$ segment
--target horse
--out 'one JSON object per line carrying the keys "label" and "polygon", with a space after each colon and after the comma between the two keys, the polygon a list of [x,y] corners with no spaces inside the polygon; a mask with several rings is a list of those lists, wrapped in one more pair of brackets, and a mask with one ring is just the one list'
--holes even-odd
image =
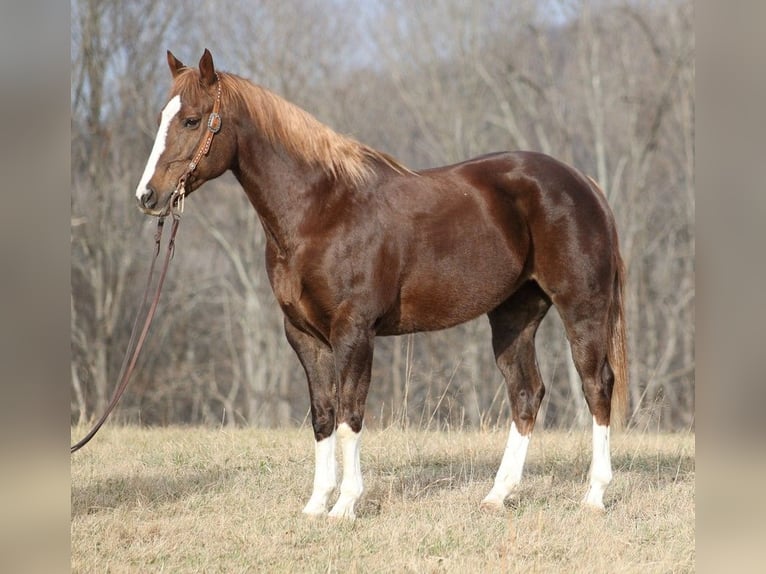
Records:
{"label": "horse", "polygon": [[196,68],[186,66],[168,50],[167,59],[173,82],[159,119],[157,136],[135,196],[144,214],[164,217],[207,181],[231,170],[254,208],[266,236],[266,274],[284,316],[285,337],[301,363],[307,377],[315,450],[313,491],[302,512],[311,516],[327,515],[330,498],[337,487],[336,441],[341,450],[342,480],[330,517],[352,519],[363,488],[360,447],[375,337],[445,329],[487,314],[494,355],[507,387],[512,419],[506,445],[493,485],[480,507],[500,511],[520,482],[531,435],[545,390],[536,360],[534,341],[539,324],[553,304],[560,313],[593,423],[591,468],[583,505],[604,511],[603,494],[612,477],[609,422],[619,423],[625,416],[628,394],[624,301],[625,274],[614,217],[599,184],[574,168],[545,154],[527,151],[493,153],[448,166],[413,171],[389,155],[332,130],[305,111],[264,88],[237,75],[216,70],[211,53],[206,48]]}

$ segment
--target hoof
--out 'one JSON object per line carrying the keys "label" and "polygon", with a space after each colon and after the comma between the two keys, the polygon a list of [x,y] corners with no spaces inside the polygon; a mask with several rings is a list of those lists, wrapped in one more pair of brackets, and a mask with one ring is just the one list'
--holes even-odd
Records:
{"label": "hoof", "polygon": [[326,507],[317,505],[308,504],[302,511],[305,516],[309,518],[318,518],[323,517],[327,515],[327,511]]}
{"label": "hoof", "polygon": [[330,520],[339,522],[352,521],[356,520],[356,516],[353,509],[348,510],[337,511],[334,509],[327,515]]}
{"label": "hoof", "polygon": [[333,520],[342,521],[352,521],[356,519],[356,517],[353,504],[336,504],[330,512],[329,511],[328,517]]}
{"label": "hoof", "polygon": [[504,511],[504,501],[498,497],[492,497],[488,496],[480,503],[480,509],[484,511],[489,512],[495,513]]}
{"label": "hoof", "polygon": [[597,484],[592,484],[589,488],[581,502],[581,504],[585,507],[601,513],[605,512],[605,508],[603,502],[604,487]]}
{"label": "hoof", "polygon": [[599,514],[604,514],[606,511],[603,502],[597,501],[590,501],[584,498],[581,502],[581,506],[588,511]]}
{"label": "hoof", "polygon": [[353,520],[356,518],[354,509],[357,499],[341,494],[341,495],[333,507],[328,516],[333,519],[346,520]]}

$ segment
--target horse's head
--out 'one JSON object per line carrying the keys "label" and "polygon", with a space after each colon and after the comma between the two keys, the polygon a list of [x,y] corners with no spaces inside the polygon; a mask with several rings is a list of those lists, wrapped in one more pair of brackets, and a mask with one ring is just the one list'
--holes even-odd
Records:
{"label": "horse's head", "polygon": [[141,210],[148,215],[166,216],[174,204],[209,180],[219,176],[229,168],[234,152],[234,133],[225,118],[226,110],[220,110],[221,94],[221,80],[214,67],[212,55],[206,49],[199,63],[199,69],[187,68],[169,50],[166,57],[174,80],[169,99],[159,116],[159,129],[142,177],[136,189],[136,196]]}

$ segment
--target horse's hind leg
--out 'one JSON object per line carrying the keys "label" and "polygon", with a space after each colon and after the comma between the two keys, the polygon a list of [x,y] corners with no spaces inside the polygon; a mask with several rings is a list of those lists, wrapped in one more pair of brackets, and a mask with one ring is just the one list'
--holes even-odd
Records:
{"label": "horse's hind leg", "polygon": [[582,502],[586,505],[600,510],[604,509],[603,494],[612,477],[610,450],[610,433],[611,399],[614,382],[614,375],[607,358],[609,340],[608,335],[609,330],[607,320],[608,299],[602,301],[600,297],[592,296],[592,301],[567,308],[558,307],[563,320],[572,351],[573,360],[581,378],[586,401],[593,418],[593,455],[590,473],[588,490]]}
{"label": "horse's hind leg", "polygon": [[484,508],[502,508],[505,499],[520,482],[530,437],[545,390],[538,368],[535,353],[534,338],[539,325],[551,305],[550,299],[533,280],[524,285],[502,304],[488,314],[492,331],[492,341],[497,364],[505,379],[511,405],[512,421],[507,444],[492,488],[482,502]]}

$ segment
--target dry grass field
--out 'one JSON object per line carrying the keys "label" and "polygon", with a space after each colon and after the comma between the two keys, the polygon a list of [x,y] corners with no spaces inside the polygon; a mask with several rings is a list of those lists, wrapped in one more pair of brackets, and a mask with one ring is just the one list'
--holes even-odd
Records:
{"label": "dry grass field", "polygon": [[[523,485],[504,513],[486,513],[478,507],[497,469],[505,442],[506,432],[365,430],[361,456],[366,488],[354,523],[304,519],[300,511],[311,492],[314,442],[310,430],[217,430],[194,428],[143,429],[107,425],[87,447],[71,457],[71,571],[82,573],[131,572],[344,572],[689,572],[695,570],[695,447],[693,434],[613,433],[614,480],[606,495],[607,513],[600,514],[580,508],[590,457],[590,432],[537,431],[530,445]],[[75,428],[71,434],[78,439],[86,429]]]}

